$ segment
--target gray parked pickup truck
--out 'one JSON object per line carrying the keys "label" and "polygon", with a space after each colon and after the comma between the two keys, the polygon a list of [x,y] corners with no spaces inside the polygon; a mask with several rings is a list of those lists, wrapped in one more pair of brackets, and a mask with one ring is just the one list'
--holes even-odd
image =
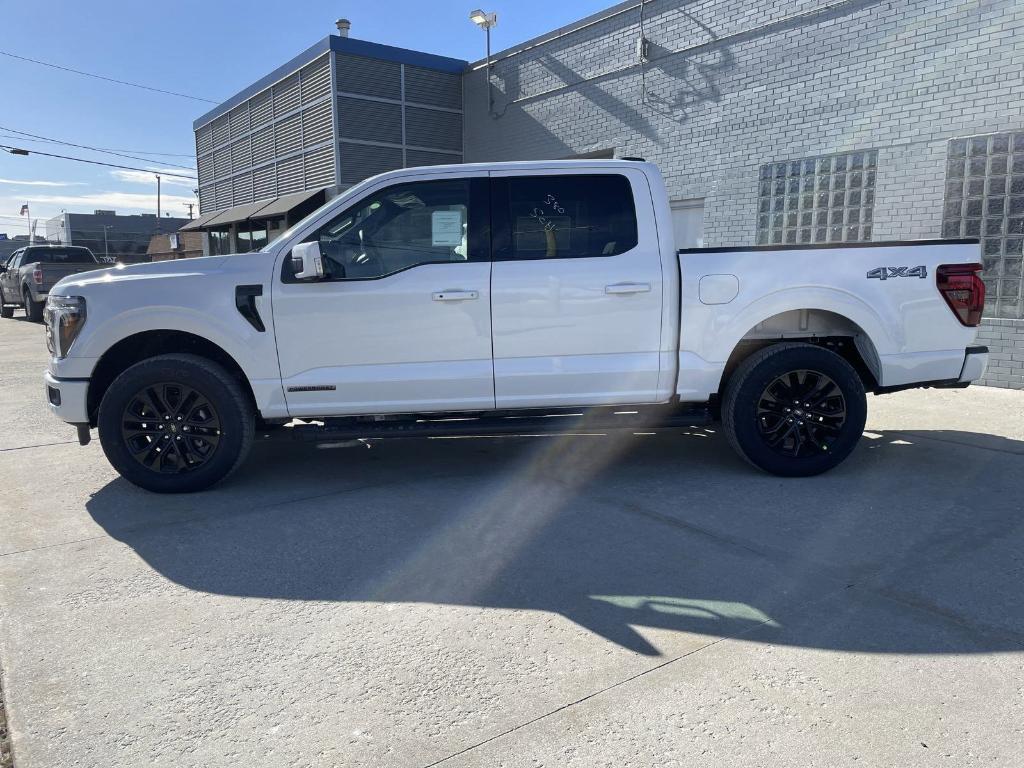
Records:
{"label": "gray parked pickup truck", "polygon": [[33,245],[14,252],[4,265],[0,266],[0,317],[9,318],[13,316],[15,306],[23,306],[30,321],[41,321],[46,298],[51,288],[59,281],[67,276],[99,268],[103,266],[88,248],[75,246],[49,245]]}

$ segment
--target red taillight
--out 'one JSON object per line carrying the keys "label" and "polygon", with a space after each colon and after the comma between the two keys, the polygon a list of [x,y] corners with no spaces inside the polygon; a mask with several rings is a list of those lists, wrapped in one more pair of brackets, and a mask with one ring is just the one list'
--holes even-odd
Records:
{"label": "red taillight", "polygon": [[43,271],[38,267],[34,269],[32,274],[33,280],[37,285],[42,285],[43,281]]}
{"label": "red taillight", "polygon": [[971,327],[978,326],[981,320],[985,301],[985,286],[979,275],[983,268],[980,263],[964,264],[942,265],[937,268],[936,277],[938,289],[951,309],[963,325]]}

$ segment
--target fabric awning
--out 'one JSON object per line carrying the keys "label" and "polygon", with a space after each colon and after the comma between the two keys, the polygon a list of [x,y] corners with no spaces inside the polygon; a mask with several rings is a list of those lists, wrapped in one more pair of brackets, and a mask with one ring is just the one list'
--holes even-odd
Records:
{"label": "fabric awning", "polygon": [[276,201],[273,200],[262,200],[257,202],[248,204],[241,205],[226,209],[218,213],[211,219],[205,222],[205,227],[225,225],[244,220],[249,218],[258,211],[263,208]]}
{"label": "fabric awning", "polygon": [[254,218],[259,219],[278,217],[287,215],[291,210],[305,203],[323,192],[327,188],[320,188],[288,194],[277,198],[231,207],[203,215],[182,227],[180,231],[201,229],[205,230]]}
{"label": "fabric awning", "polygon": [[321,189],[309,190],[288,194],[271,201],[257,211],[253,216],[257,218],[268,218],[276,216],[282,216],[286,214],[292,209],[306,202],[315,196],[323,192],[322,187]]}
{"label": "fabric awning", "polygon": [[206,224],[221,213],[224,211],[215,211],[207,214],[202,214],[197,218],[192,220],[185,225],[181,227],[179,231],[191,231],[205,228]]}

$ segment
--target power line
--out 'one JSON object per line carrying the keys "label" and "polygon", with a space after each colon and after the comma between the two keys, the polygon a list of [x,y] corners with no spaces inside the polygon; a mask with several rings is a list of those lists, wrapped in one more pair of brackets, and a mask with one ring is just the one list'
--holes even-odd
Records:
{"label": "power line", "polygon": [[30,151],[18,148],[13,146],[0,144],[0,149],[4,150],[12,154],[38,155],[81,162],[91,164],[129,170],[140,171],[151,174],[179,178],[188,179],[192,181],[198,181],[197,177],[187,176],[182,174],[158,172],[151,169],[139,168],[74,157],[42,152],[35,150]]}
{"label": "power line", "polygon": [[[142,150],[102,148],[96,147],[94,151],[111,153],[117,152],[166,157],[174,157],[195,158],[195,154],[183,153],[174,153],[158,152]],[[26,136],[33,136],[33,134],[24,134],[24,132],[16,131],[12,129],[0,128],[0,130],[7,130],[22,135],[0,135],[0,138],[17,139],[24,141],[31,141],[34,143],[51,143],[64,144],[68,143],[56,139],[36,138],[26,138]]]}
{"label": "power line", "polygon": [[82,71],[44,61],[18,55],[0,50],[1,55],[55,69],[105,81],[168,95],[214,104],[219,102],[209,99],[126,81]]}
{"label": "power line", "polygon": [[[141,161],[146,162],[153,162],[150,158],[140,157],[112,150],[74,143],[12,129],[4,126],[0,126],[0,130],[8,131],[9,133],[16,134],[34,139],[88,150]],[[184,169],[188,170],[195,171],[194,167],[179,164],[168,161],[161,161],[165,165]]]}

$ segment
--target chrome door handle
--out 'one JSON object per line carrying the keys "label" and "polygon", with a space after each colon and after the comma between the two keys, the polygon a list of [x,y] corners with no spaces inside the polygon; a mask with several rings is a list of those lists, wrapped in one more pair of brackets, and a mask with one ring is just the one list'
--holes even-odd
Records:
{"label": "chrome door handle", "polygon": [[444,302],[457,301],[474,300],[479,298],[479,293],[476,291],[456,290],[446,291],[434,292],[431,300]]}
{"label": "chrome door handle", "polygon": [[631,294],[651,291],[651,283],[618,283],[605,286],[605,294]]}

